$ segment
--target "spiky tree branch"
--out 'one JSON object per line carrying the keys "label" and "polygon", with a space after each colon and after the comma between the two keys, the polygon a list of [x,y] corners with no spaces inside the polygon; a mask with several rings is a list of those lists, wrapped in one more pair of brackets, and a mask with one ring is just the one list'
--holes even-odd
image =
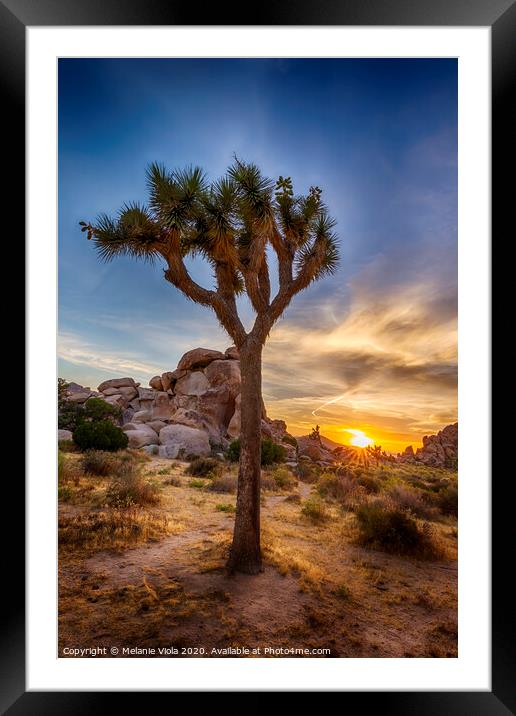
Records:
{"label": "spiky tree branch", "polygon": [[[226,176],[209,186],[200,168],[190,168],[169,173],[162,164],[151,164],[147,172],[149,206],[136,203],[124,205],[115,219],[103,214],[92,224],[81,222],[82,228],[94,242],[101,258],[108,261],[122,254],[151,261],[162,258],[166,265],[164,277],[192,301],[212,308],[221,324],[239,347],[249,335],[263,343],[274,324],[286,309],[295,295],[322,276],[333,273],[338,261],[336,236],[333,232],[334,222],[328,215],[318,187],[311,187],[307,196],[294,196],[291,179],[280,177],[276,183],[263,176],[257,166],[235,159]],[[201,254],[213,267],[216,289],[203,288],[189,275],[184,258]],[[257,314],[251,334],[247,334],[238,314],[237,298],[244,290]],[[279,289],[271,301],[271,285],[267,255],[268,245],[275,252],[278,262]]]}

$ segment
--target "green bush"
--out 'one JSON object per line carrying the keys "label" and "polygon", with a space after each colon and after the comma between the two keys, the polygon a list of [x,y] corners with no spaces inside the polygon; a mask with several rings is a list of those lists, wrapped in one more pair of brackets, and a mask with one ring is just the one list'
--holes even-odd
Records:
{"label": "green bush", "polygon": [[[286,454],[286,449],[275,443],[269,438],[264,438],[261,442],[261,465],[264,466],[276,463],[284,462]],[[237,462],[240,457],[240,439],[235,439],[230,444],[227,450],[226,455],[228,459],[233,462]]]}
{"label": "green bush", "polygon": [[207,477],[212,478],[220,472],[222,466],[220,461],[214,458],[208,457],[200,457],[193,460],[186,469],[186,474],[198,477]]}
{"label": "green bush", "polygon": [[226,452],[226,456],[229,461],[234,462],[238,462],[240,455],[240,440],[235,438],[229,445]]}
{"label": "green bush", "polygon": [[227,503],[221,503],[216,505],[215,509],[218,511],[229,513],[235,513],[236,509],[234,505]]}
{"label": "green bush", "polygon": [[269,438],[266,438],[261,441],[261,462],[262,466],[284,462],[286,454],[286,450],[282,446],[275,443]]}
{"label": "green bush", "polygon": [[116,426],[109,420],[100,420],[102,421],[85,422],[80,422],[73,432],[73,440],[82,450],[93,449],[111,451],[115,451],[121,449],[126,448],[128,444],[128,437],[120,428]]}
{"label": "green bush", "polygon": [[297,439],[292,436],[288,435],[284,435],[282,439],[282,442],[290,445],[294,447],[295,448],[297,448],[298,444]]}
{"label": "green bush", "polygon": [[369,503],[359,507],[356,512],[359,529],[359,542],[364,545],[379,549],[389,553],[404,555],[410,555],[422,558],[435,559],[441,556],[440,551],[433,542],[431,534],[427,526],[420,528],[415,520],[405,512],[399,509],[387,509],[379,503]]}
{"label": "green bush", "polygon": [[83,410],[83,418],[95,421],[101,421],[109,419],[109,418],[120,419],[122,415],[121,407],[112,405],[101,398],[91,397],[85,402]]}
{"label": "green bush", "polygon": [[65,429],[74,432],[76,428],[81,422],[83,419],[84,413],[84,409],[82,405],[69,401],[63,401],[59,404],[58,425],[58,429]]}
{"label": "green bush", "polygon": [[188,486],[194,488],[198,489],[202,489],[204,488],[206,483],[203,480],[199,479],[193,479],[189,481]]}

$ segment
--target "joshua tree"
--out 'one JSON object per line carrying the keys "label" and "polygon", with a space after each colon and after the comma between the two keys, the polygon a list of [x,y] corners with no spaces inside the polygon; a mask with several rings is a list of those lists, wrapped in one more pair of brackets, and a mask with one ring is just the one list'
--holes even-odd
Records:
{"label": "joshua tree", "polygon": [[[241,363],[241,445],[235,527],[228,565],[229,569],[254,574],[261,570],[260,532],[260,497],[261,369],[262,349],[273,326],[296,294],[318,279],[335,271],[338,260],[334,221],[329,217],[318,187],[311,187],[307,195],[294,195],[291,179],[281,177],[275,182],[263,176],[258,167],[236,159],[225,176],[210,184],[199,167],[168,172],[162,164],[151,164],[147,171],[149,198],[148,206],[132,203],[124,205],[115,219],[101,214],[93,224],[81,222],[82,229],[94,241],[100,257],[108,261],[120,255],[165,262],[164,277],[191,300],[211,308],[239,350]],[[214,286],[206,289],[195,282],[187,270],[184,259],[195,254],[203,257],[213,266]],[[246,292],[256,315],[251,331],[246,331],[237,311],[237,297]],[[278,291],[272,296],[268,262],[272,251],[276,255],[278,267]]]}

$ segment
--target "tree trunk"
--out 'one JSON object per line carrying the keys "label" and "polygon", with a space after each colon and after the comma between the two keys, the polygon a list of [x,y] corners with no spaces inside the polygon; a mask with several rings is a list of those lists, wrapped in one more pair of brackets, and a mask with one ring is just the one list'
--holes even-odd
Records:
{"label": "tree trunk", "polygon": [[260,542],[260,491],[261,469],[261,418],[262,408],[261,385],[261,366],[262,344],[249,337],[245,344],[240,349],[241,383],[241,418],[240,451],[237,504],[233,540],[227,569],[250,574],[256,574],[262,570]]}

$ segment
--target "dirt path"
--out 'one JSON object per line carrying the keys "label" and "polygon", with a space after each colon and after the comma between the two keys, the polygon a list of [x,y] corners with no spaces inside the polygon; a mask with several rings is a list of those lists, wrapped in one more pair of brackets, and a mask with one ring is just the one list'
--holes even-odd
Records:
{"label": "dirt path", "polygon": [[[163,656],[218,656],[226,654],[210,650],[235,647],[262,648],[274,648],[329,649],[331,656],[454,656],[456,652],[456,563],[423,563],[365,550],[351,543],[332,527],[311,527],[299,521],[300,504],[286,494],[268,494],[263,502],[265,569],[258,577],[242,575],[227,576],[224,566],[233,526],[233,515],[216,510],[217,502],[231,499],[227,495],[207,496],[187,486],[170,488],[170,511],[189,510],[183,531],[119,552],[99,551],[82,559],[78,556],[60,560],[60,647],[76,641],[84,646],[107,642],[120,648],[175,647],[180,653]],[[312,486],[299,482],[299,500],[308,499]],[[181,648],[203,649],[207,651],[181,654]]]}

